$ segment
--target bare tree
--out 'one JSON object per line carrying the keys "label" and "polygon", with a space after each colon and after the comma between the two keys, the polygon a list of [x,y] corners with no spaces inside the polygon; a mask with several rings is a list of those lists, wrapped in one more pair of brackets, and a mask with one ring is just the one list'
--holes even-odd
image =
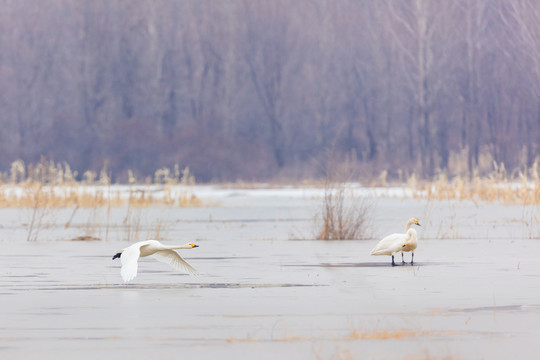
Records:
{"label": "bare tree", "polygon": [[39,161],[40,155],[69,163],[82,174],[87,170],[97,170],[107,163],[115,179],[126,179],[129,168],[140,178],[163,166],[190,166],[200,180],[268,179],[278,177],[324,176],[316,166],[329,147],[335,149],[335,160],[346,163],[367,177],[386,171],[391,178],[416,171],[429,178],[439,171],[472,173],[492,158],[510,168],[533,164],[540,151],[540,14],[536,0],[342,0],[255,1],[165,0],[99,0],[83,2],[75,0],[4,0],[0,9],[0,151],[0,170],[19,158],[30,163]]}
{"label": "bare tree", "polygon": [[285,86],[288,82],[287,79],[290,74],[287,72],[295,40],[296,34],[290,32],[289,9],[282,1],[262,1],[255,8],[254,3],[245,1],[246,29],[246,45],[245,60],[248,65],[250,77],[268,124],[270,145],[276,163],[279,168],[285,166],[284,140],[283,125],[285,94]]}

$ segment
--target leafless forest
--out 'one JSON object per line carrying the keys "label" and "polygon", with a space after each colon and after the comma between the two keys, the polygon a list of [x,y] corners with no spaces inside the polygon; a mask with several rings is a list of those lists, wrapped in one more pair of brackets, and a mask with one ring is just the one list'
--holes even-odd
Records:
{"label": "leafless forest", "polygon": [[540,153],[540,2],[536,0],[340,0],[230,0],[218,1],[130,0],[0,0],[0,168],[6,170],[15,158],[34,163],[41,157],[66,162],[78,170],[101,169],[105,164],[117,181],[125,179],[128,168],[143,177],[163,166],[188,166],[199,180],[263,180],[279,178],[295,179],[320,176],[320,163],[330,155],[335,161],[349,164],[360,176],[375,176],[386,169],[390,177],[414,173],[430,178],[440,170],[451,175],[487,171],[493,162],[504,163],[508,169],[529,166]]}

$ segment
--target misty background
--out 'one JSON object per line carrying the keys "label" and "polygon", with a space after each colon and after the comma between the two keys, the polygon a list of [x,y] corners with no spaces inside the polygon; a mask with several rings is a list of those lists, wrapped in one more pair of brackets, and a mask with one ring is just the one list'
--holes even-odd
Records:
{"label": "misty background", "polygon": [[38,163],[40,157],[67,163],[80,172],[107,167],[116,181],[126,181],[129,168],[138,176],[146,176],[163,166],[188,166],[199,181],[219,181],[317,178],[321,175],[321,163],[331,159],[352,168],[361,177],[377,176],[385,170],[391,178],[414,173],[428,178],[442,171],[449,175],[491,171],[493,162],[504,163],[508,170],[531,165],[540,152],[540,2],[531,0],[356,0],[352,1],[280,0],[173,1],[169,0],[0,0],[0,170],[6,171],[15,159]]}

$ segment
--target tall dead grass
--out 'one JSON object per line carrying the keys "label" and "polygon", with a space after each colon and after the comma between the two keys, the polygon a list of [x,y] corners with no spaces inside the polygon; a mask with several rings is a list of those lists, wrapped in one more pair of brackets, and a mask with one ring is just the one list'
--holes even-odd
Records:
{"label": "tall dead grass", "polygon": [[372,211],[373,203],[367,199],[362,197],[355,197],[352,189],[347,187],[347,183],[346,179],[352,178],[352,170],[349,163],[342,164],[338,163],[333,155],[333,151],[329,150],[326,155],[326,160],[322,165],[325,176],[324,196],[320,211],[315,214],[315,225],[314,238],[320,240],[344,240],[365,239],[369,237],[370,225],[370,216]]}
{"label": "tall dead grass", "polygon": [[138,186],[138,181],[130,170],[129,175],[129,186],[127,191],[111,185],[111,176],[105,167],[98,173],[86,170],[79,181],[77,171],[73,171],[67,163],[56,163],[42,158],[38,164],[30,164],[26,165],[20,160],[13,162],[8,173],[0,173],[0,207],[9,208],[75,208],[74,213],[80,208],[122,207],[127,206],[136,208],[162,206],[198,207],[203,205],[201,200],[194,194],[193,189],[196,180],[187,167],[181,171],[177,164],[173,169],[163,168],[157,170],[154,175],[154,182],[147,180],[144,186]]}
{"label": "tall dead grass", "polygon": [[315,215],[316,230],[314,235],[317,240],[344,240],[363,239],[368,238],[369,220],[371,208],[371,204],[366,198],[354,198],[352,191],[349,191],[343,183],[327,183],[325,187],[323,202],[321,211]]}
{"label": "tall dead grass", "polygon": [[507,204],[540,205],[540,178],[539,167],[540,159],[537,159],[529,169],[516,170],[509,174],[503,164],[493,163],[493,171],[487,175],[481,176],[476,172],[470,177],[456,176],[450,179],[445,174],[441,173],[432,181],[419,181],[414,174],[407,180],[407,185],[410,189],[415,190],[416,196],[425,197],[432,200],[445,200],[450,199],[479,201],[496,202],[501,202]]}

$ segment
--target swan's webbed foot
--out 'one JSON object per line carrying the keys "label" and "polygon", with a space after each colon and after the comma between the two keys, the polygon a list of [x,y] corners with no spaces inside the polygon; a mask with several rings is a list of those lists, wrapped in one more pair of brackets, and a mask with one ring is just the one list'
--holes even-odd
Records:
{"label": "swan's webbed foot", "polygon": [[403,252],[401,252],[402,258],[402,264],[405,264]]}
{"label": "swan's webbed foot", "polygon": [[412,256],[411,259],[410,265],[413,265],[414,263],[414,253],[411,253]]}
{"label": "swan's webbed foot", "polygon": [[392,255],[392,266],[396,266],[395,262],[394,261],[394,255]]}

